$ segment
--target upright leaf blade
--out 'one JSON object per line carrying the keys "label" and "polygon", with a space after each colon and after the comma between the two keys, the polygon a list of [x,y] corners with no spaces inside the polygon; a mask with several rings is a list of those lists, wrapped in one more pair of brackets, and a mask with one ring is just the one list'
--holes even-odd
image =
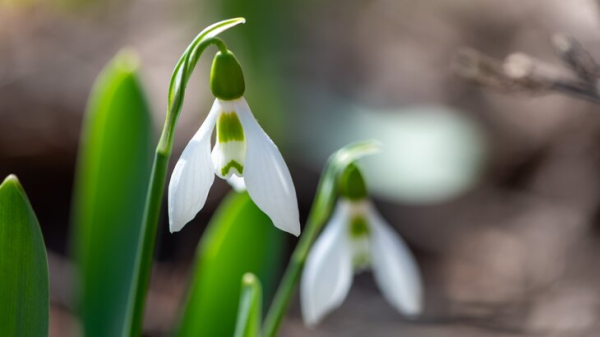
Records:
{"label": "upright leaf blade", "polygon": [[265,294],[272,294],[275,283],[275,276],[282,257],[284,233],[276,229],[268,217],[254,205],[247,193],[238,194],[233,191],[219,208],[209,225],[198,248],[194,273],[188,300],[177,335],[181,337],[200,336],[234,336],[240,291],[239,281],[245,273],[251,272],[256,275],[265,288]]}
{"label": "upright leaf blade", "polygon": [[96,82],[89,101],[83,129],[79,156],[72,221],[74,226],[74,251],[79,269],[79,308],[85,334],[89,337],[119,336],[123,328],[125,312],[132,281],[132,272],[141,226],[151,165],[152,137],[151,115],[137,75],[138,61],[130,51],[123,51],[117,55],[103,71]]}
{"label": "upright leaf blade", "polygon": [[241,295],[239,305],[236,327],[234,337],[259,337],[260,333],[262,310],[262,291],[260,282],[255,275],[251,273],[248,273],[243,276],[242,281]]}
{"label": "upright leaf blade", "polygon": [[48,335],[49,312],[48,269],[46,251],[41,231],[35,214],[23,189],[15,176],[9,176],[0,186],[0,317],[0,334],[7,337],[39,337]]}

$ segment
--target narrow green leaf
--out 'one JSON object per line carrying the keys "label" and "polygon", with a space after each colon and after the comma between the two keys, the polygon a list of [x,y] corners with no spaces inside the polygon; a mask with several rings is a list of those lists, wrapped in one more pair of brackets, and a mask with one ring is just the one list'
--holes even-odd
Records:
{"label": "narrow green leaf", "polygon": [[72,219],[74,229],[73,246],[79,273],[79,309],[86,337],[120,336],[124,327],[124,317],[132,280],[134,261],[141,227],[147,188],[150,175],[152,147],[152,130],[151,115],[138,78],[138,59],[131,51],[122,51],[105,68],[95,83],[87,108],[79,153]]}
{"label": "narrow green leaf", "polygon": [[0,332],[2,336],[11,337],[39,337],[48,335],[49,312],[48,268],[46,252],[43,237],[36,216],[22,187],[16,177],[11,175],[0,186]]}
{"label": "narrow green leaf", "polygon": [[181,337],[198,336],[234,336],[240,293],[239,281],[245,273],[251,272],[256,275],[265,288],[265,294],[272,294],[276,276],[281,261],[284,238],[283,232],[276,229],[268,217],[252,202],[247,193],[239,194],[232,192],[219,208],[209,225],[198,247],[194,274],[187,303],[177,335]]}
{"label": "narrow green leaf", "polygon": [[241,295],[239,305],[236,328],[234,337],[260,337],[260,330],[262,306],[262,291],[260,282],[256,276],[252,273],[248,273],[243,276],[242,281]]}

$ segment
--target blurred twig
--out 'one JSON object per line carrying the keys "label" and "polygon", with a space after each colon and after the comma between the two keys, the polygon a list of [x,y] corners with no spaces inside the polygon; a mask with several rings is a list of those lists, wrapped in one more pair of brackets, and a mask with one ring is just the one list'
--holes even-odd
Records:
{"label": "blurred twig", "polygon": [[556,34],[553,38],[553,44],[555,51],[562,62],[570,71],[565,70],[537,59],[524,53],[511,53],[503,62],[490,57],[472,49],[464,49],[459,52],[453,63],[453,67],[457,74],[484,86],[503,91],[533,94],[542,94],[556,92],[595,102],[600,103],[600,93],[598,89],[598,82],[600,78],[600,67],[591,55],[573,37],[563,34]]}

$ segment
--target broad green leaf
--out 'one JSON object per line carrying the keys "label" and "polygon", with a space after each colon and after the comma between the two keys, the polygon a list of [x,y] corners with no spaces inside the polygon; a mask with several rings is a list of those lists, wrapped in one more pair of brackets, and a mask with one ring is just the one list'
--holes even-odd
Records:
{"label": "broad green leaf", "polygon": [[36,216],[22,187],[16,177],[11,175],[0,185],[0,335],[8,337],[39,337],[48,335],[49,311],[48,268],[46,252],[43,237]]}
{"label": "broad green leaf", "polygon": [[262,296],[262,291],[260,282],[255,275],[251,273],[248,273],[243,276],[242,281],[241,295],[239,305],[236,327],[234,337],[260,337]]}
{"label": "broad green leaf", "polygon": [[152,139],[151,115],[138,78],[138,60],[131,51],[122,51],[106,67],[96,81],[88,103],[79,153],[72,219],[74,228],[73,247],[78,266],[80,287],[78,301],[85,336],[92,337],[119,336],[123,328],[125,312],[132,281],[132,272],[142,220],[151,165]]}
{"label": "broad green leaf", "polygon": [[240,293],[240,279],[248,272],[255,274],[265,288],[266,295],[272,293],[281,260],[285,234],[274,227],[269,218],[255,206],[246,192],[238,194],[233,191],[219,208],[209,225],[198,247],[195,268],[187,305],[183,314],[182,320],[176,335],[180,337],[203,336],[234,336]]}

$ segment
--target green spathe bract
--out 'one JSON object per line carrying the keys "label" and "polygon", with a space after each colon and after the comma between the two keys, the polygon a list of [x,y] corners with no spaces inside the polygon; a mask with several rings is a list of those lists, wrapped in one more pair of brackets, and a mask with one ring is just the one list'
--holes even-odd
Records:
{"label": "green spathe bract", "polygon": [[214,58],[211,71],[210,87],[213,94],[216,97],[223,100],[233,100],[242,97],[245,91],[245,83],[243,73],[240,65],[233,53],[229,51],[224,52],[218,52]]}
{"label": "green spathe bract", "polygon": [[232,193],[222,202],[209,224],[198,247],[193,277],[186,305],[179,328],[175,336],[182,337],[211,336],[234,336],[240,293],[240,281],[245,273],[250,272],[256,275],[264,287],[267,301],[272,294],[281,261],[284,242],[284,234],[274,226],[269,218],[253,203],[248,193]]}
{"label": "green spathe bract", "polygon": [[140,234],[148,181],[150,175],[152,147],[152,130],[151,115],[137,76],[138,58],[130,51],[122,51],[108,64],[96,81],[88,103],[81,139],[75,185],[72,221],[74,227],[73,246],[79,274],[78,308],[86,337],[120,336],[124,328],[126,307],[131,287],[135,255]]}
{"label": "green spathe bract", "polygon": [[44,242],[37,218],[23,189],[15,176],[8,176],[0,186],[0,269],[1,273],[0,284],[0,334],[4,337],[40,337],[48,335],[49,311],[48,269],[46,252]]}

